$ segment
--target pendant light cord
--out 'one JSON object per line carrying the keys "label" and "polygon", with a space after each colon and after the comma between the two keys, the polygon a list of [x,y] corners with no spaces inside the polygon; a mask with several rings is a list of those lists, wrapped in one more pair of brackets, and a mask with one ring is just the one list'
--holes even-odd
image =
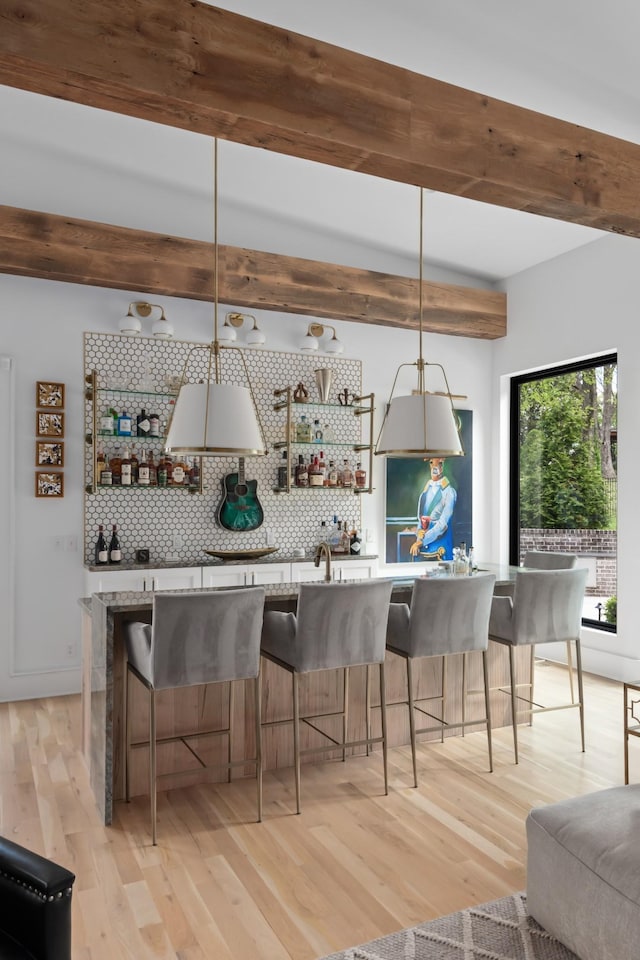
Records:
{"label": "pendant light cord", "polygon": [[420,219],[419,230],[419,346],[418,373],[418,388],[420,393],[424,393],[424,367],[425,365],[423,357],[423,218],[424,190],[420,186],[419,221]]}
{"label": "pendant light cord", "polygon": [[219,368],[218,314],[219,280],[219,260],[218,237],[218,139],[214,137],[213,173],[214,171],[214,227],[214,334],[213,351],[215,359],[215,379],[216,383],[220,383]]}

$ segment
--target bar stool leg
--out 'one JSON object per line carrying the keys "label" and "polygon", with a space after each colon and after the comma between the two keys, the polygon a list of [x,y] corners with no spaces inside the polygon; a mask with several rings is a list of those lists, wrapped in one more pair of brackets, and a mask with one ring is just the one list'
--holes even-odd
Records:
{"label": "bar stool leg", "polygon": [[227,756],[228,767],[227,774],[227,782],[230,783],[232,778],[232,769],[231,765],[232,761],[232,738],[231,734],[233,711],[234,713],[235,693],[234,695],[235,685],[231,679],[229,682],[228,710],[228,724],[227,741],[228,739]]}
{"label": "bar stool leg", "polygon": [[150,761],[149,765],[150,775],[150,788],[151,808],[152,830],[152,841],[153,845],[157,845],[157,793],[156,770],[156,713],[155,690],[151,687],[150,692],[149,714],[150,728]]}
{"label": "bar stool leg", "polygon": [[262,779],[262,737],[261,714],[261,677],[259,673],[254,682],[255,733],[256,739],[256,771],[258,822],[262,822],[263,802]]}
{"label": "bar stool leg", "polygon": [[[461,710],[461,719],[462,721],[461,734],[463,738],[465,735],[466,712],[467,668],[467,654],[465,651],[462,655],[462,687]],[[443,720],[444,718],[444,711],[443,713]]]}
{"label": "bar stool leg", "polygon": [[384,795],[388,796],[388,773],[387,750],[387,730],[386,707],[385,682],[385,678],[384,661],[381,661],[379,665],[380,695],[381,721],[382,743],[384,778]]}
{"label": "bar stool leg", "polygon": [[299,731],[299,698],[298,675],[292,671],[293,697],[293,714],[294,755],[295,775],[296,807],[297,814],[301,813],[300,792],[300,754]]}
{"label": "bar stool leg", "polygon": [[444,737],[445,729],[444,720],[446,708],[447,671],[447,658],[443,654],[442,658],[441,677],[441,726],[441,743],[444,743],[445,735]]}
{"label": "bar stool leg", "polygon": [[345,667],[343,671],[343,712],[342,735],[342,740],[343,744],[342,751],[342,761],[346,762],[346,747],[348,723],[349,686],[349,667]]}
{"label": "bar stool leg", "polygon": [[[534,692],[535,664],[535,644],[531,644],[530,665],[530,681],[529,685],[530,691],[530,702],[531,710],[533,710]],[[529,717],[529,726],[533,726],[533,712],[530,712]]]}
{"label": "bar stool leg", "polygon": [[366,736],[367,740],[366,749],[366,756],[368,757],[371,752],[371,697],[370,670],[370,666],[368,663],[365,668],[365,694],[366,724]]}
{"label": "bar stool leg", "polygon": [[129,680],[130,670],[129,672],[128,662],[125,666],[125,684],[123,704],[124,704],[124,716],[123,720],[124,734],[124,793],[126,802],[130,802],[130,729]]}
{"label": "bar stool leg", "polygon": [[414,705],[413,688],[412,665],[410,657],[406,657],[407,682],[408,694],[409,721],[414,783],[414,787],[418,787],[416,747],[416,738]]}
{"label": "bar stool leg", "polygon": [[487,728],[488,753],[489,757],[489,772],[493,772],[492,739],[491,717],[490,706],[490,694],[488,668],[487,655],[487,650],[482,650],[483,668],[483,674]]}
{"label": "bar stool leg", "polygon": [[576,660],[578,687],[579,704],[581,739],[582,752],[585,752],[585,734],[584,711],[583,680],[582,669],[581,646],[579,637],[576,637],[575,643],[576,645]]}
{"label": "bar stool leg", "polygon": [[515,670],[514,661],[514,648],[512,644],[508,645],[509,658],[510,680],[511,705],[512,715],[512,722],[514,745],[515,762],[517,765],[519,761],[518,754],[518,742],[517,727],[516,704]]}
{"label": "bar stool leg", "polygon": [[567,657],[567,662],[569,677],[571,700],[572,703],[575,703],[573,672],[571,641],[567,639],[566,643]]}

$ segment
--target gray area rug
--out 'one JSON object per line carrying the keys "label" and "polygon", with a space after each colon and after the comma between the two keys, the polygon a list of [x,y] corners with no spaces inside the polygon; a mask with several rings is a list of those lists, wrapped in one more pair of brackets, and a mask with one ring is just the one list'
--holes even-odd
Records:
{"label": "gray area rug", "polygon": [[544,931],[526,912],[526,897],[522,892],[415,926],[326,957],[321,960],[579,960],[576,955]]}

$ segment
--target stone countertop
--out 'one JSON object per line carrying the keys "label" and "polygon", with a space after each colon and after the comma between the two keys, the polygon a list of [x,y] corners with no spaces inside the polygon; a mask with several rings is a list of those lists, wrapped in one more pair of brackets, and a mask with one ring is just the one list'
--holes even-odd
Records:
{"label": "stone countertop", "polygon": [[[152,608],[154,598],[157,594],[151,591],[115,591],[96,593],[89,597],[80,598],[78,603],[88,614],[96,611],[96,605],[107,610],[112,614]],[[279,601],[296,601],[301,584],[297,582],[264,585],[266,599],[272,606]],[[392,580],[394,600],[399,593],[410,592],[413,584],[413,578],[378,577],[373,579],[382,580]],[[166,591],[167,593],[178,594],[210,593],[222,589],[247,589],[242,587],[228,587],[226,588],[195,588]],[[332,587],[337,585],[371,583],[371,580],[354,579],[325,584]],[[322,585],[322,582],[314,582],[314,586]]]}
{"label": "stone countertop", "polygon": [[[316,550],[311,550],[303,557],[276,553],[257,558],[247,558],[235,560],[224,560],[207,556],[202,560],[179,560],[171,561],[163,560],[151,561],[147,563],[123,562],[118,564],[106,565],[85,564],[85,569],[91,572],[101,572],[170,569],[194,567],[281,563],[303,563],[313,562]],[[362,553],[357,555],[345,554],[338,554],[332,555],[332,561],[336,562],[378,559],[378,555]]]}

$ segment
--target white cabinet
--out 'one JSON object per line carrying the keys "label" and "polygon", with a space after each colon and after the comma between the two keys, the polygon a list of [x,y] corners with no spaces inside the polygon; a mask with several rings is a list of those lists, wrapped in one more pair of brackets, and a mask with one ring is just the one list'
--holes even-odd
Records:
{"label": "white cabinet", "polygon": [[376,576],[377,568],[376,560],[354,559],[343,561],[337,560],[332,562],[332,567],[334,571],[334,579],[338,581],[343,580],[347,580],[368,579]]}
{"label": "white cabinet", "polygon": [[[336,581],[347,580],[367,579],[376,576],[377,568],[376,560],[355,559],[351,560],[340,560],[332,558],[331,563],[332,579]],[[306,582],[323,581],[325,576],[325,559],[323,555],[318,568],[314,563],[291,563],[291,582]]]}
{"label": "white cabinet", "polygon": [[112,567],[99,571],[85,572],[85,592],[87,596],[97,592],[141,591],[154,591],[199,588],[202,584],[202,567],[185,567],[138,570],[119,570]]}
{"label": "white cabinet", "polygon": [[202,567],[167,568],[145,571],[146,589],[156,591],[200,588],[202,584]]}
{"label": "white cabinet", "polygon": [[203,576],[202,583],[203,587],[247,586],[289,582],[290,574],[290,563],[251,564],[244,564],[228,566],[202,567]]}
{"label": "white cabinet", "polygon": [[291,563],[291,582],[307,582],[320,581],[324,580],[325,572],[325,561],[323,556],[320,566],[316,567],[313,563]]}

